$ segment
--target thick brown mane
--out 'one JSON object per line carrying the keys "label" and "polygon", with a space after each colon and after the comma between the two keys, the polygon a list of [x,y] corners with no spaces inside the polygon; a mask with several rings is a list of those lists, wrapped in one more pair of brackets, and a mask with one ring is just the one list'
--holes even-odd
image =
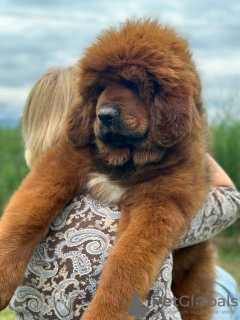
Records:
{"label": "thick brown mane", "polygon": [[[172,29],[159,25],[157,21],[132,21],[130,20],[118,28],[113,28],[102,33],[94,44],[85,51],[85,55],[79,62],[79,72],[78,85],[79,91],[85,100],[89,99],[99,86],[101,79],[109,75],[119,80],[122,77],[143,86],[140,91],[143,95],[149,87],[149,83],[143,78],[147,73],[151,75],[166,93],[171,91],[175,88],[180,87],[190,94],[197,96],[199,95],[199,82],[188,46],[188,43],[177,35]],[[128,70],[133,67],[132,72]],[[122,68],[127,66],[129,69]]]}

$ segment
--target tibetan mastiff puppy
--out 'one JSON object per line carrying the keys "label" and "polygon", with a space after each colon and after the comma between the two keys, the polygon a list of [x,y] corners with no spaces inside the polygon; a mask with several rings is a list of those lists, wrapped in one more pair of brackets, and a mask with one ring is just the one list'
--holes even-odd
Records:
{"label": "tibetan mastiff puppy", "polygon": [[[1,307],[5,306],[16,287],[21,281],[28,262],[37,244],[46,233],[51,222],[63,207],[75,196],[88,191],[96,198],[104,201],[119,203],[122,207],[122,216],[118,228],[117,239],[104,267],[99,286],[92,302],[81,318],[85,320],[122,320],[122,304],[118,301],[129,292],[137,291],[141,300],[145,299],[150,286],[154,281],[163,260],[169,252],[176,249],[191,220],[204,202],[209,189],[210,177],[207,156],[207,124],[201,98],[201,84],[186,41],[182,39],[172,30],[150,20],[131,20],[117,28],[111,28],[101,34],[93,45],[88,48],[79,63],[76,82],[77,100],[69,113],[65,126],[66,136],[54,147],[39,160],[12,198],[5,212],[0,225],[0,297]],[[207,243],[178,251],[174,255],[174,276],[173,289],[176,296],[211,295],[214,274],[211,251]],[[183,315],[183,319],[209,319],[211,315],[207,313],[191,313],[192,309],[198,312],[197,307],[185,307],[189,312]],[[201,306],[200,311],[207,310],[207,306]]]}

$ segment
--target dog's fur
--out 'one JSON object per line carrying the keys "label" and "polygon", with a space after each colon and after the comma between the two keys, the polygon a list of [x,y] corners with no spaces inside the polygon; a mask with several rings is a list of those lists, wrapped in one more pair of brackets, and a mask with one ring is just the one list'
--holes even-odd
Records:
{"label": "dog's fur", "polygon": [[[192,218],[203,203],[209,190],[210,176],[206,154],[207,126],[201,99],[201,88],[199,78],[192,61],[187,42],[177,36],[171,29],[162,27],[156,21],[129,21],[118,29],[111,29],[104,32],[92,46],[86,50],[84,58],[80,60],[76,86],[79,98],[69,114],[66,124],[67,139],[63,138],[55,147],[39,160],[12,199],[4,214],[0,227],[0,304],[4,306],[21,280],[28,261],[33,252],[34,248],[47,231],[49,225],[60,210],[73,196],[89,190],[94,197],[107,201],[112,201],[122,204],[122,213],[115,245],[108,258],[101,276],[101,280],[94,299],[82,318],[98,320],[122,319],[122,306],[118,300],[130,292],[137,291],[141,300],[145,299],[149,286],[153,283],[162,262],[168,253],[177,247]],[[195,247],[177,251],[174,257],[175,268],[173,289],[176,296],[196,294],[206,296],[212,293],[213,270],[212,253],[207,243]],[[100,115],[104,110],[113,108],[116,112],[114,117],[104,123]],[[188,313],[183,319],[210,319],[210,314],[192,314]],[[198,310],[208,309],[207,305]]]}

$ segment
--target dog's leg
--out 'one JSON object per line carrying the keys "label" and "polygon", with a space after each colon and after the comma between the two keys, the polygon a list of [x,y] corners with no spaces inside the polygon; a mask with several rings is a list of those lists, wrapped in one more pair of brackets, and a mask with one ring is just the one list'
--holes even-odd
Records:
{"label": "dog's leg", "polygon": [[116,243],[123,233],[124,232],[126,231],[130,222],[130,214],[129,210],[125,209],[126,210],[122,210],[121,214],[121,218],[119,222],[116,236],[114,244],[116,244]]}
{"label": "dog's leg", "polygon": [[[162,221],[167,218],[167,211],[161,208],[161,213],[163,220],[156,217],[151,223],[143,212],[148,208],[139,208],[135,216],[131,221],[127,229],[123,233],[116,243],[109,256],[102,273],[100,283],[93,301],[83,315],[81,320],[120,320],[123,316],[123,309],[121,299],[126,296],[124,304],[130,305],[129,293],[138,292],[141,302],[145,298],[150,285],[154,282],[155,278],[160,267],[161,263],[168,253],[170,248],[166,245],[165,241],[161,241],[161,234],[166,241],[168,237],[165,227],[161,229],[161,225],[167,226],[167,222]],[[179,220],[180,218],[179,214],[175,212],[176,208],[170,208],[174,212],[173,216]],[[131,316],[126,319],[133,319]],[[169,239],[170,246],[171,240]]]}
{"label": "dog's leg", "polygon": [[35,248],[45,234],[46,234],[50,224],[55,217],[73,197],[80,185],[84,185],[83,177],[89,165],[89,150],[85,149],[77,150],[63,138],[61,141],[36,163],[32,170],[12,197],[8,205],[0,222],[0,309],[5,308],[9,301],[14,291],[21,281],[24,275],[28,262],[32,255]]}
{"label": "dog's leg", "polygon": [[[168,253],[177,245],[189,222],[191,214],[189,212],[195,212],[195,207],[196,203],[191,202],[192,197],[187,191],[184,195],[184,187],[173,188],[161,193],[161,186],[166,187],[163,180],[146,188],[148,191],[144,193],[140,186],[132,192],[136,193],[129,196],[129,203],[127,209],[130,214],[130,222],[127,228],[118,239],[109,256],[104,267],[99,286],[92,302],[83,315],[81,320],[120,320],[123,316],[123,309],[121,299],[126,296],[124,303],[130,304],[129,293],[137,292],[142,302],[145,298],[150,286],[154,282],[162,262]],[[170,181],[169,186],[174,184]],[[198,198],[201,199],[200,193]]]}
{"label": "dog's leg", "polygon": [[175,251],[173,257],[173,281],[172,286],[173,294],[176,295],[178,307],[181,313],[183,320],[208,320],[212,318],[214,307],[208,305],[208,297],[214,298],[213,289],[213,285],[215,273],[215,256],[214,251],[210,242],[206,242],[193,246],[181,249]]}

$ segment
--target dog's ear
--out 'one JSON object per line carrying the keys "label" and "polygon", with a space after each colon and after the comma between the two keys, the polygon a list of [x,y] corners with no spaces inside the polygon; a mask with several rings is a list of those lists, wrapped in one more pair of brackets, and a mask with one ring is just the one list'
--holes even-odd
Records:
{"label": "dog's ear", "polygon": [[68,138],[75,146],[84,146],[88,144],[93,134],[93,125],[95,117],[95,113],[90,105],[82,102],[75,103],[69,112],[67,118],[65,122],[65,131]]}
{"label": "dog's ear", "polygon": [[179,141],[191,131],[194,125],[200,125],[200,117],[195,105],[193,97],[186,95],[182,94],[174,95],[172,91],[171,93],[167,94],[163,94],[159,93],[153,98],[153,102],[151,110],[152,125],[153,137],[156,142],[160,145],[166,147],[170,147]]}

